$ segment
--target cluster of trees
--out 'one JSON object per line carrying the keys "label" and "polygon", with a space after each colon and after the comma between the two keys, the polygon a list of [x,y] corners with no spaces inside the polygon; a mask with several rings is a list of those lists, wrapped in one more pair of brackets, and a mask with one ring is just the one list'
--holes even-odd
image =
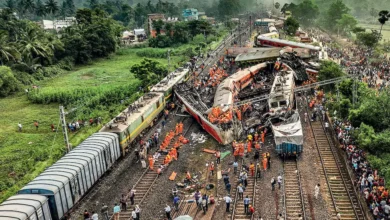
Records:
{"label": "cluster of trees", "polygon": [[12,11],[17,12],[19,17],[24,18],[30,19],[34,20],[42,18],[53,18],[57,16],[61,16],[64,17],[68,16],[72,16],[76,13],[76,8],[73,0],[64,0],[60,6],[57,1],[53,0],[48,0],[44,1],[40,0],[6,0],[4,6]]}
{"label": "cluster of trees", "polygon": [[[92,58],[104,57],[115,51],[118,45],[118,38],[120,35],[122,27],[104,12],[98,9],[93,10],[87,9],[79,9],[76,14],[77,24],[71,26],[61,31],[61,37],[55,33],[45,31],[38,25],[34,22],[27,20],[17,19],[11,10],[7,9],[0,12],[0,63],[11,68],[14,76],[19,82],[27,84],[33,81],[25,78],[36,79],[42,79],[43,76],[49,76],[58,72],[53,70],[52,65],[65,69],[70,69],[74,63],[79,64],[89,62]],[[14,91],[14,89],[0,92],[1,96],[5,96],[10,92]]]}
{"label": "cluster of trees", "polygon": [[[160,20],[155,20],[152,25],[156,31],[156,38],[149,39],[149,45],[152,47],[157,47],[162,48],[180,44],[185,44],[194,39],[198,35],[202,35],[206,38],[205,42],[210,42],[215,40],[214,34],[217,34],[209,22],[201,20],[194,20],[186,22],[165,23]],[[208,40],[206,39],[208,35]],[[166,33],[163,35],[162,33]]]}

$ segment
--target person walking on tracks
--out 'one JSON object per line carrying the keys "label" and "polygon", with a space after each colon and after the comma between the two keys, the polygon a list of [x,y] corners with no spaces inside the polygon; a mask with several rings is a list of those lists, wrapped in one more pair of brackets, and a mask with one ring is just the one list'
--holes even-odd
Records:
{"label": "person walking on tracks", "polygon": [[281,175],[280,174],[277,178],[279,189],[281,188],[282,180],[283,179]]}
{"label": "person walking on tracks", "polygon": [[164,210],[166,214],[167,219],[170,220],[172,219],[170,213],[171,215],[171,207],[170,206],[166,204],[166,208],[165,206]]}
{"label": "person walking on tracks", "polygon": [[114,216],[114,220],[119,220],[121,210],[119,205],[116,203],[115,204],[115,205],[113,209]]}
{"label": "person walking on tracks", "polygon": [[134,208],[131,214],[132,215],[132,219],[134,220],[138,220],[137,217],[135,210],[135,208]]}
{"label": "person walking on tracks", "polygon": [[140,214],[141,210],[139,206],[140,205],[136,205],[135,207],[136,217],[137,215],[137,220],[140,220]]}
{"label": "person walking on tracks", "polygon": [[243,199],[244,188],[243,187],[241,183],[237,188],[238,193],[239,197],[239,199]]}
{"label": "person walking on tracks", "polygon": [[276,181],[274,177],[272,177],[271,182],[272,191],[276,190],[275,189],[275,187]]}
{"label": "person walking on tracks", "polygon": [[179,201],[180,199],[178,195],[176,195],[173,200],[174,205],[177,212],[179,209]]}
{"label": "person walking on tracks", "polygon": [[230,212],[230,203],[232,202],[232,198],[231,200],[230,195],[228,195],[223,198],[225,200],[226,206],[226,212]]}
{"label": "person walking on tracks", "polygon": [[260,163],[257,163],[257,169],[256,174],[256,178],[261,178],[261,167]]}
{"label": "person walking on tracks", "polygon": [[247,216],[249,213],[249,206],[250,200],[248,196],[248,194],[244,199],[244,211]]}
{"label": "person walking on tracks", "polygon": [[219,164],[220,164],[220,161],[221,153],[218,149],[215,154],[216,158],[216,163]]}
{"label": "person walking on tracks", "polygon": [[123,193],[120,200],[121,206],[121,210],[127,211],[127,206],[126,201],[127,203],[127,198]]}
{"label": "person walking on tracks", "polygon": [[133,188],[130,192],[130,199],[131,205],[134,205],[134,203],[135,191]]}
{"label": "person walking on tracks", "polygon": [[314,194],[315,198],[315,199],[319,199],[318,198],[320,191],[320,184],[317,184],[315,187],[315,196]]}
{"label": "person walking on tracks", "polygon": [[108,207],[107,205],[103,203],[101,209],[101,213],[103,217],[103,219],[108,220],[109,220],[108,211]]}

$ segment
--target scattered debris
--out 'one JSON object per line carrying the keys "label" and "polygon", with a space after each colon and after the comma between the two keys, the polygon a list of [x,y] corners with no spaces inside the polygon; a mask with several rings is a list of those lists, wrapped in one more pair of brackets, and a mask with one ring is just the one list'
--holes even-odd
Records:
{"label": "scattered debris", "polygon": [[191,138],[194,143],[203,143],[205,142],[207,138],[204,134],[200,133],[196,134],[197,133],[191,133]]}
{"label": "scattered debris", "polygon": [[177,173],[176,172],[172,172],[172,173],[169,178],[169,180],[173,181],[174,180],[175,180]]}

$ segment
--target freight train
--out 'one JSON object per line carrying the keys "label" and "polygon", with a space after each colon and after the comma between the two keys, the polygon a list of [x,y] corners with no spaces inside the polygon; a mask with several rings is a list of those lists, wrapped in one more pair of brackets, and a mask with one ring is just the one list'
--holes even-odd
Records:
{"label": "freight train", "polygon": [[179,68],[150,89],[150,91],[134,103],[137,107],[131,114],[127,109],[108,123],[98,132],[92,135],[25,186],[16,195],[9,198],[0,205],[0,219],[39,220],[56,220],[63,219],[76,203],[80,201],[100,178],[109,170],[116,161],[127,153],[130,145],[140,133],[152,125],[154,120],[165,108],[169,100],[172,99],[172,89],[174,85],[188,79],[190,71],[187,69]]}

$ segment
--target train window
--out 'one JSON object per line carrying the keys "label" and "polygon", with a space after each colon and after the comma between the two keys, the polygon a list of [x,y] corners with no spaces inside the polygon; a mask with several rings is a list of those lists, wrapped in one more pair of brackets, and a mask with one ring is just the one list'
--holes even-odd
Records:
{"label": "train window", "polygon": [[283,100],[285,101],[281,101],[279,102],[280,106],[287,106],[287,101]]}
{"label": "train window", "polygon": [[157,108],[161,107],[160,106],[160,101],[158,99],[156,106],[157,104]]}
{"label": "train window", "polygon": [[39,190],[31,190],[31,193],[34,194],[39,194]]}
{"label": "train window", "polygon": [[272,103],[271,104],[272,109],[273,108],[277,108],[278,106],[278,102],[274,102]]}
{"label": "train window", "polygon": [[143,123],[144,121],[144,116],[141,116],[141,119]]}

